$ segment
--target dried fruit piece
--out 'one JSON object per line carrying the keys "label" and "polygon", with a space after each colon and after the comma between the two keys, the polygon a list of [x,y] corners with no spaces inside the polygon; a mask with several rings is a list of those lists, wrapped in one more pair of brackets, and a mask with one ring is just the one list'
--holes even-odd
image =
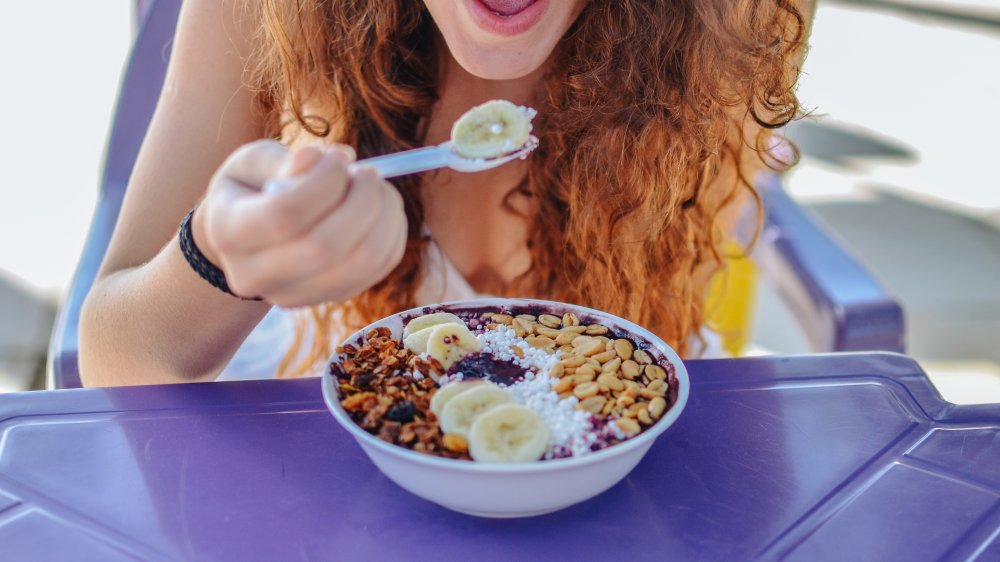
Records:
{"label": "dried fruit piece", "polygon": [[468,451],[468,443],[465,437],[457,434],[447,433],[442,437],[442,445],[447,449],[459,453],[463,453]]}
{"label": "dried fruit piece", "polygon": [[385,418],[398,423],[406,423],[413,420],[417,412],[416,408],[413,402],[409,400],[405,400],[395,404],[385,415]]}

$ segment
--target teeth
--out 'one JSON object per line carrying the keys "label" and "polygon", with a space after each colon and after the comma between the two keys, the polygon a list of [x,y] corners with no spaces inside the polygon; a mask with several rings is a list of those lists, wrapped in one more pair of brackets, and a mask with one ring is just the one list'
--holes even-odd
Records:
{"label": "teeth", "polygon": [[472,332],[462,323],[445,323],[430,328],[431,332],[426,336],[426,353],[439,362],[442,367],[446,370],[467,355],[480,349],[481,344]]}
{"label": "teeth", "polygon": [[537,112],[529,108],[519,107],[506,100],[493,100],[470,109],[453,126],[451,136],[453,147],[460,154],[468,158],[493,158],[517,150],[527,143],[532,129],[531,120]]}
{"label": "teeth", "polygon": [[471,389],[484,384],[488,384],[487,381],[479,380],[471,380],[469,381],[457,381],[449,383],[437,390],[432,397],[430,403],[430,410],[440,418],[447,403],[460,394]]}
{"label": "teeth", "polygon": [[440,417],[440,427],[446,433],[455,433],[468,438],[471,426],[478,416],[502,404],[510,403],[512,399],[510,394],[498,386],[491,383],[485,383],[475,388],[468,389],[447,401],[442,410]]}
{"label": "teeth", "polygon": [[434,313],[417,317],[410,320],[408,324],[404,327],[403,336],[405,338],[410,335],[426,328],[440,324],[449,323],[457,323],[462,324],[463,322],[458,316],[448,313]]}
{"label": "teeth", "polygon": [[[470,454],[474,460],[482,462],[510,463],[536,461],[543,456],[548,447],[549,433],[540,417],[530,408],[514,404],[503,404],[492,407],[475,418],[468,436]],[[454,400],[460,399],[469,393],[464,393]]]}

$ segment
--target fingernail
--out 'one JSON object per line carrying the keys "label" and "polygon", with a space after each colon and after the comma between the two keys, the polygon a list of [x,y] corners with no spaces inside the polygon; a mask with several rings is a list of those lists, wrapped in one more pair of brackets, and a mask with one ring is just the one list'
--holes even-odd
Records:
{"label": "fingernail", "polygon": [[308,145],[297,148],[292,152],[279,169],[277,177],[300,175],[315,166],[322,157],[323,153],[323,148]]}
{"label": "fingernail", "polygon": [[334,150],[329,153],[329,158],[331,158],[333,162],[342,166],[347,166],[353,161],[350,159],[350,155],[341,150]]}
{"label": "fingernail", "polygon": [[327,147],[326,150],[328,154],[343,153],[348,158],[348,162],[352,162],[356,160],[357,156],[356,152],[354,148],[348,145],[338,144],[334,144]]}
{"label": "fingernail", "polygon": [[352,175],[357,179],[368,181],[378,179],[379,175],[376,169],[370,166],[365,165],[351,166]]}

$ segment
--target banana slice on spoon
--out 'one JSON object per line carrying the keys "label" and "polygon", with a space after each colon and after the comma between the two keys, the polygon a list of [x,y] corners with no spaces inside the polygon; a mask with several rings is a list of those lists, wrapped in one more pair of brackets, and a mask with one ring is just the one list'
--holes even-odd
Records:
{"label": "banana slice on spoon", "polygon": [[451,132],[452,147],[459,154],[468,158],[494,158],[516,151],[528,143],[532,129],[531,119],[536,115],[533,109],[517,106],[507,100],[492,100],[471,109],[455,122]]}
{"label": "banana slice on spoon", "polygon": [[[516,105],[506,100],[494,100],[468,110],[455,124],[452,131],[453,138],[440,144],[356,161],[351,167],[365,166],[374,167],[385,179],[447,167],[460,172],[477,172],[491,169],[517,159],[524,159],[538,146],[539,141],[531,132],[531,121],[538,113],[533,109]],[[294,178],[275,178],[265,183],[264,192],[280,191],[283,185]]]}

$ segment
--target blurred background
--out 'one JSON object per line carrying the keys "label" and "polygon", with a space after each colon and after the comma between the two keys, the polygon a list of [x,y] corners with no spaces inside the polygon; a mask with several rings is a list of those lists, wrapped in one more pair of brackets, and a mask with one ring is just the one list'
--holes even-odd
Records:
{"label": "blurred background", "polygon": [[[802,163],[784,178],[788,192],[813,211],[903,304],[907,324],[907,352],[918,359],[946,399],[961,403],[1000,402],[1000,179],[992,167],[1000,157],[995,133],[1000,130],[1000,0],[820,0],[798,96],[812,115],[790,127],[787,133],[803,151]],[[8,112],[0,145],[0,186],[5,200],[0,213],[0,393],[42,386],[46,347],[56,308],[69,286],[95,204],[105,140],[133,30],[131,0],[92,2],[60,0],[45,2],[2,2],[0,11],[0,106]],[[772,289],[763,283],[757,298],[754,339],[758,348],[783,353],[808,352],[807,345]]]}

